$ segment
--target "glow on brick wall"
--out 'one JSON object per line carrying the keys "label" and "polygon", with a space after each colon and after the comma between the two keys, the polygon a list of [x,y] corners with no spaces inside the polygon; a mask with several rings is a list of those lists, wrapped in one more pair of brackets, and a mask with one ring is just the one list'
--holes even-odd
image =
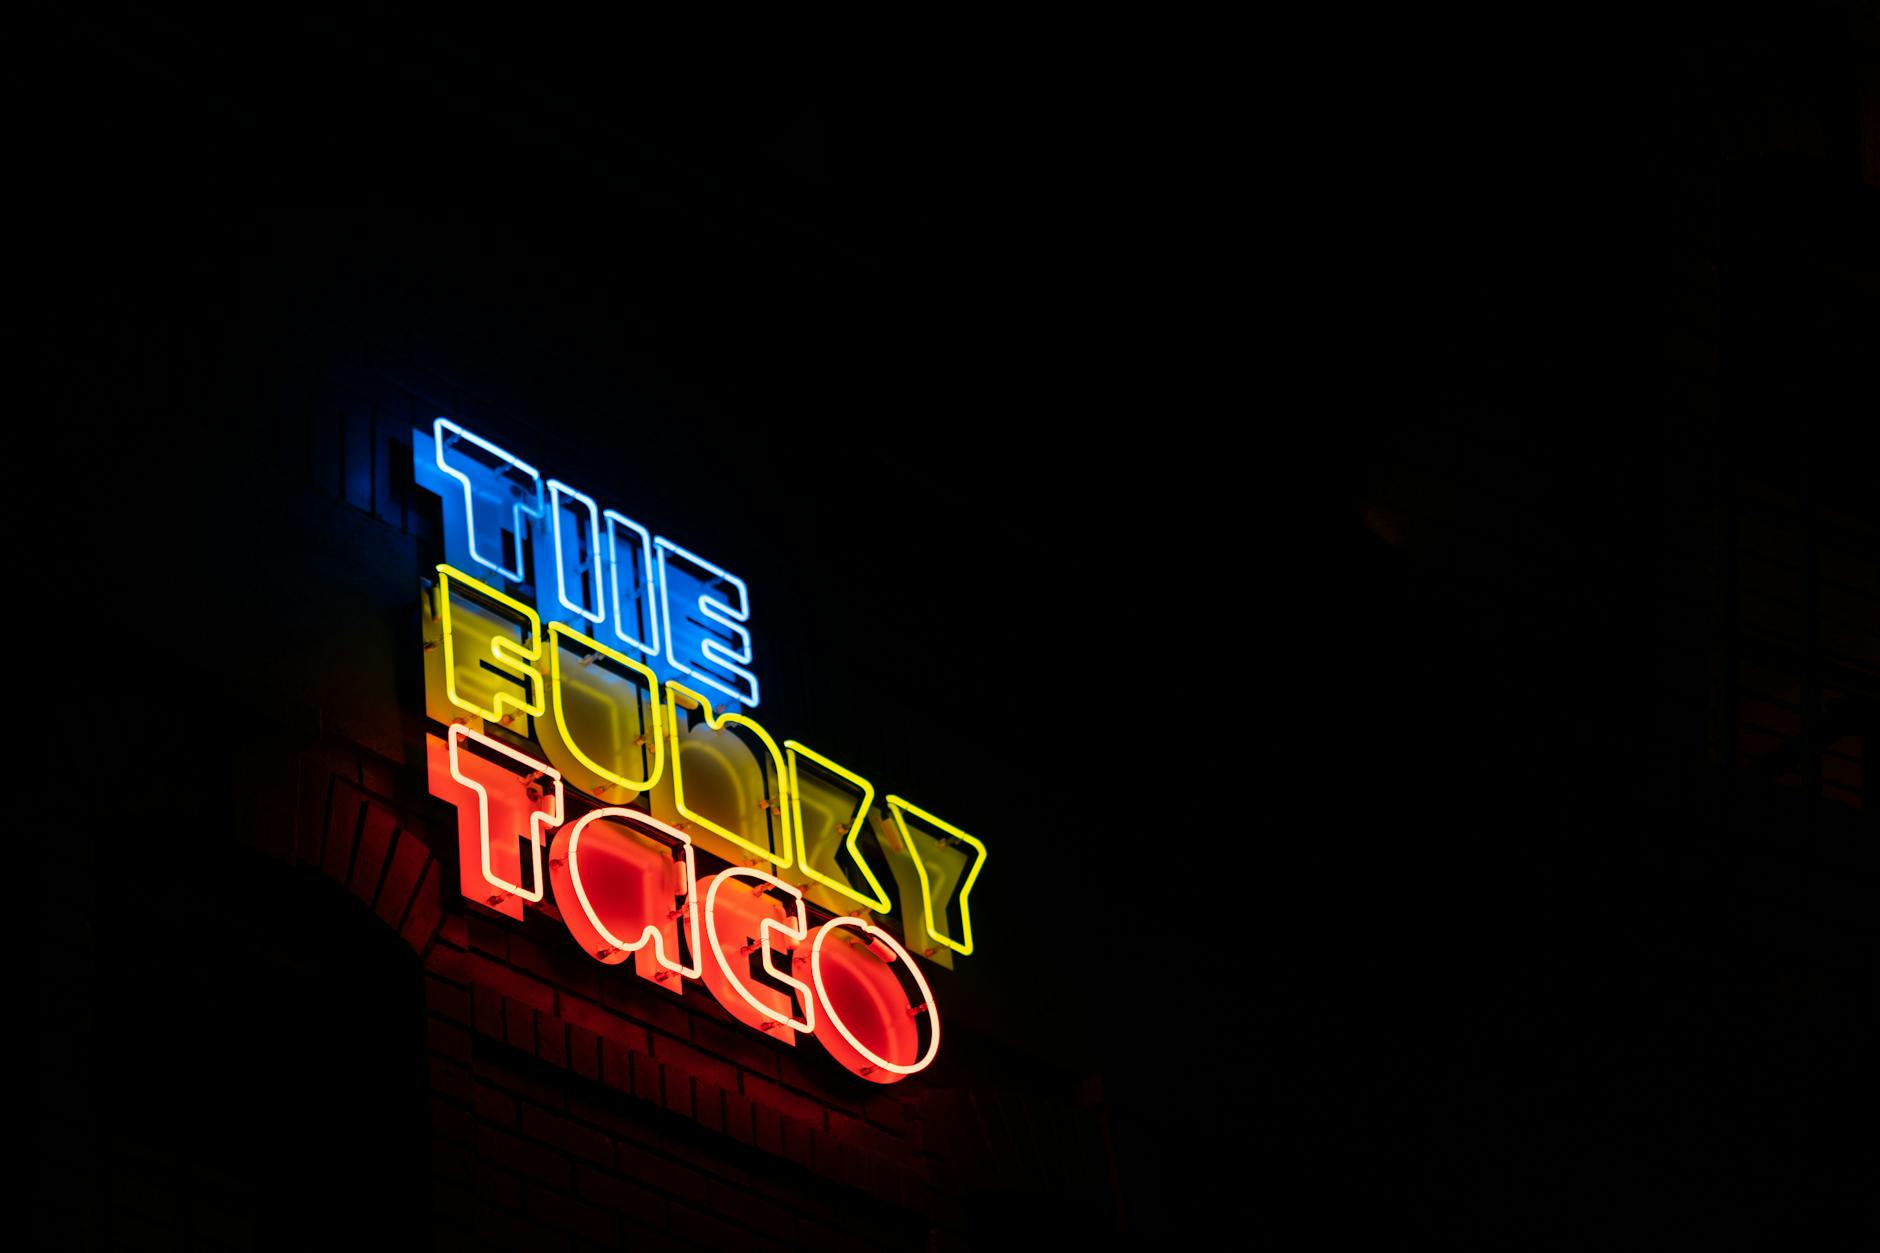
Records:
{"label": "glow on brick wall", "polygon": [[870,1081],[891,1084],[928,1067],[940,1046],[940,1015],[921,963],[947,965],[974,952],[969,895],[986,859],[986,845],[922,807],[878,788],[828,751],[775,735],[757,716],[761,697],[749,589],[735,573],[442,416],[429,431],[413,431],[415,481],[442,499],[444,560],[421,586],[429,790],[457,807],[462,893],[482,906],[520,921],[527,909],[551,910],[594,961],[625,966],[668,995],[703,989],[738,1020],[787,1044],[811,1035],[844,1067]]}

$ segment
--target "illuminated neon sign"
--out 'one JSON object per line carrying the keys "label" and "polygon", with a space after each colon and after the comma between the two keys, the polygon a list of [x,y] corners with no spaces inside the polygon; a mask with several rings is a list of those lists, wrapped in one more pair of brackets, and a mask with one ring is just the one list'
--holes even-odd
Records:
{"label": "illuminated neon sign", "polygon": [[[422,586],[426,712],[443,730],[426,736],[430,791],[458,807],[461,891],[480,905],[520,920],[526,906],[553,907],[581,948],[604,965],[631,964],[638,975],[675,995],[696,980],[739,1021],[786,1043],[812,1035],[847,1069],[876,1083],[893,1083],[932,1064],[940,1042],[939,1012],[919,960],[946,966],[974,951],[969,897],[987,858],[983,842],[897,795],[878,796],[871,781],[795,739],[778,740],[758,719],[749,587],[737,575],[441,416],[429,432],[413,431],[416,481],[442,500],[445,560]],[[886,869],[902,904],[899,914],[879,870]],[[703,857],[726,863],[714,873],[701,867]]]}

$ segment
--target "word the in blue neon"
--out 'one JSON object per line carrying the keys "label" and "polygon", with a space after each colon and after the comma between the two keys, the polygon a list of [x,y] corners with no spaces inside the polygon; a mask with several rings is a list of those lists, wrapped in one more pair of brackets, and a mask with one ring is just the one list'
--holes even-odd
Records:
{"label": "word the in blue neon", "polygon": [[534,599],[540,616],[640,652],[654,665],[752,708],[759,704],[759,683],[752,670],[749,594],[744,581],[722,567],[665,538],[558,478],[545,479],[533,466],[440,415],[429,432],[413,431],[416,484],[441,497],[446,560],[467,570],[480,567],[494,584],[531,584],[527,553],[535,554]]}

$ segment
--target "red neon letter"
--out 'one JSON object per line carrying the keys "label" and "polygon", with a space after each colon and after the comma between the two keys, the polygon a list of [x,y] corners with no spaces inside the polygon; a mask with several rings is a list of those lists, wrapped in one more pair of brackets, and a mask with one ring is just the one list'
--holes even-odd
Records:
{"label": "red neon letter", "polygon": [[[856,1074],[878,1084],[894,1083],[929,1066],[938,1051],[940,1023],[931,989],[909,953],[883,929],[853,917],[841,916],[829,919],[813,935],[810,966],[820,1012],[814,1035],[838,1062]],[[910,1000],[901,980],[909,977],[918,989],[919,1001]],[[919,1048],[920,1021],[925,1019],[930,1037],[924,1052]],[[860,936],[838,935],[841,929],[854,929]]]}
{"label": "red neon letter", "polygon": [[[703,882],[694,896],[694,907],[704,913],[704,933],[712,955],[702,962],[705,987],[738,1020],[794,1046],[794,1033],[815,1029],[814,1000],[807,985],[787,973],[791,954],[808,936],[807,913],[800,891],[760,870],[733,867]],[[802,1018],[792,1013],[792,994],[752,977],[758,965],[768,976],[794,990],[803,1007]],[[767,893],[776,889],[794,899],[794,918],[787,916],[783,903]]]}
{"label": "red neon letter", "polygon": [[[602,808],[589,813],[557,834],[550,853],[550,876],[556,903],[570,932],[587,953],[606,964],[616,964],[636,953],[635,972],[676,993],[682,992],[682,977],[699,977],[700,940],[696,910],[682,902],[691,889],[696,867],[690,838],[641,812],[623,808]],[[681,917],[686,921],[692,962],[683,963],[678,931]],[[673,843],[664,843],[655,837],[655,831]],[[683,858],[674,860],[675,846]]]}
{"label": "red neon letter", "polygon": [[[562,776],[550,766],[457,723],[449,728],[448,741],[427,735],[427,760],[430,792],[457,807],[460,853],[460,881],[463,895],[520,921],[525,901],[539,902],[545,894],[541,847],[547,830],[564,821]],[[522,842],[530,848],[530,874],[524,883],[520,849]]]}

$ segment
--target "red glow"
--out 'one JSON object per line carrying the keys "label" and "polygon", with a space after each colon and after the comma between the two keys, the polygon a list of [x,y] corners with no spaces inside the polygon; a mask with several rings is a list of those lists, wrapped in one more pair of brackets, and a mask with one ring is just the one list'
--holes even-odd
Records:
{"label": "red glow", "polygon": [[[511,883],[519,883],[525,874],[521,846],[531,828],[531,815],[553,808],[539,787],[533,797],[524,774],[513,762],[492,760],[469,752],[458,753],[458,769],[487,790],[490,831],[490,863],[494,872]],[[486,881],[482,873],[483,839],[478,796],[452,778],[449,744],[438,736],[426,735],[429,788],[432,794],[456,806],[459,843],[460,884],[464,896],[517,920],[523,918],[523,900]]]}
{"label": "red glow", "polygon": [[[630,943],[640,940],[649,926],[654,928],[663,951],[676,961],[682,951],[676,906],[686,889],[684,865],[673,860],[670,850],[656,839],[617,820],[597,818],[586,824],[578,849],[581,885],[588,904],[609,933]],[[633,957],[637,974],[675,993],[682,992],[683,981],[655,958],[652,940],[635,950],[615,947],[592,923],[577,896],[570,852],[575,823],[559,829],[551,847],[549,865],[555,901],[567,928],[586,953],[605,964],[614,965]]]}
{"label": "red glow", "polygon": [[893,967],[851,933],[825,944],[821,960],[822,980],[827,1009],[817,1022],[815,1037],[842,1066],[856,1074],[883,1085],[906,1077],[875,1066],[847,1041],[829,1018],[833,1012],[868,1050],[899,1065],[913,1065],[921,1055],[917,1018]]}
{"label": "red glow", "polygon": [[[765,918],[788,924],[791,920],[782,903],[770,895],[753,892],[753,884],[742,879],[728,881],[716,897],[716,908],[703,925],[715,928],[727,960],[743,968],[762,950],[753,946],[760,942],[760,925]],[[733,987],[716,961],[706,958],[702,963],[704,985],[725,1009],[740,1022],[794,1047],[797,1032],[758,1012]],[[752,977],[744,980],[745,991],[784,1018],[798,1017],[790,995]],[[773,928],[770,932],[773,957],[781,969],[795,951],[795,945]],[[692,896],[693,907],[702,909],[717,876],[711,876],[700,883]]]}

